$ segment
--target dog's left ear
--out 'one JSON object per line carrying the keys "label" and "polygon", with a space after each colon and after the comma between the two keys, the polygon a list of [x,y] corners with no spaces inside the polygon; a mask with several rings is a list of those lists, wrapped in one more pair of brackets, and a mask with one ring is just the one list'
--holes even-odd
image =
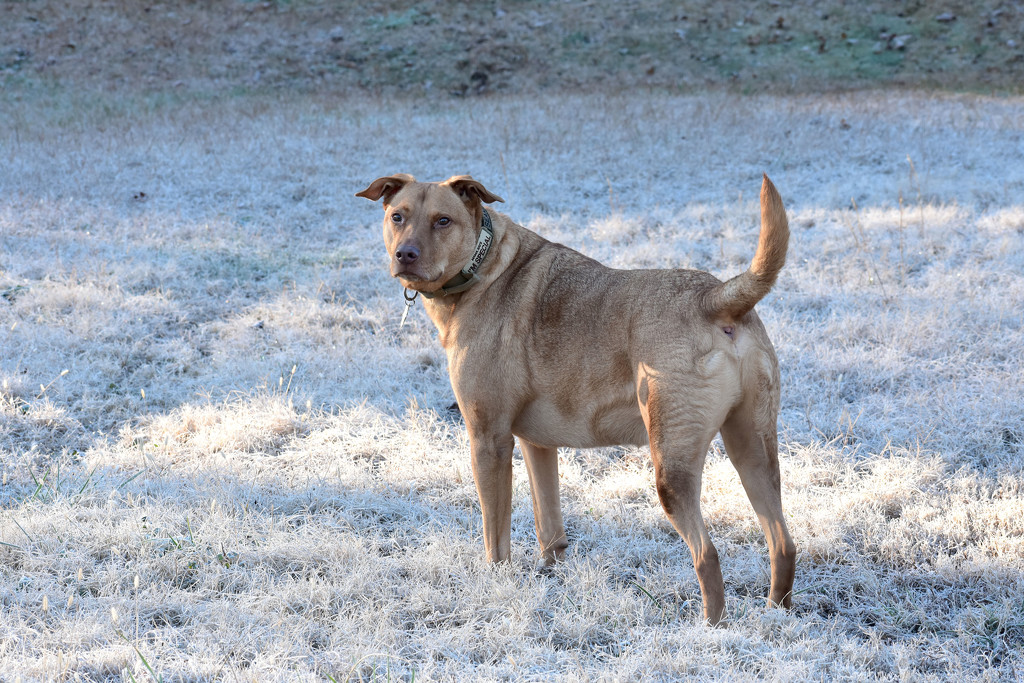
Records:
{"label": "dog's left ear", "polygon": [[396,175],[379,178],[371,183],[369,187],[354,196],[364,197],[372,201],[376,201],[383,197],[385,205],[390,201],[391,197],[404,187],[407,183],[415,182],[415,178],[407,174],[394,174]]}
{"label": "dog's left ear", "polygon": [[483,202],[489,204],[495,202],[505,202],[502,198],[490,192],[479,182],[467,175],[461,176],[454,176],[440,184],[449,187],[467,204]]}

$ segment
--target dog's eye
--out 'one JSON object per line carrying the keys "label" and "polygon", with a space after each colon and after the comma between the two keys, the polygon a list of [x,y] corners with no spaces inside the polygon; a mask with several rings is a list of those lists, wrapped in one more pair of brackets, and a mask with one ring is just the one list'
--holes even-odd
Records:
{"label": "dog's eye", "polygon": [[451,223],[451,219],[448,217],[442,217],[437,220],[436,226],[441,227],[447,227]]}
{"label": "dog's eye", "polygon": [[391,215],[391,218],[392,222],[397,224],[402,223],[403,219],[402,215],[396,212]]}

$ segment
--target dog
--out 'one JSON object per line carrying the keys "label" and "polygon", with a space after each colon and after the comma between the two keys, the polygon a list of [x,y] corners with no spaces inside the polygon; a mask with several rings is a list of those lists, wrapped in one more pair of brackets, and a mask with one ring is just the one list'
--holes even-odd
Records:
{"label": "dog", "polygon": [[469,433],[473,474],[481,506],[486,557],[493,563],[510,559],[513,439],[517,436],[528,473],[542,564],[550,565],[562,559],[568,544],[559,499],[557,447],[592,447],[629,444],[650,446],[658,497],[668,518],[689,547],[700,586],[706,623],[719,624],[725,613],[724,585],[718,555],[703,521],[700,505],[702,470],[711,440],[719,431],[764,532],[772,566],[768,604],[790,608],[797,553],[783,515],[777,436],[780,378],[775,351],[753,306],[769,292],[784,264],[789,240],[788,221],[780,195],[765,174],[761,189],[761,228],[756,252],[748,271],[723,282],[707,272],[686,269],[615,270],[560,244],[549,241],[483,205],[504,201],[468,175],[433,183],[417,182],[411,175],[399,174],[376,179],[357,196],[384,203],[383,235],[392,274],[405,287],[407,304],[421,296],[447,355],[451,383]]}

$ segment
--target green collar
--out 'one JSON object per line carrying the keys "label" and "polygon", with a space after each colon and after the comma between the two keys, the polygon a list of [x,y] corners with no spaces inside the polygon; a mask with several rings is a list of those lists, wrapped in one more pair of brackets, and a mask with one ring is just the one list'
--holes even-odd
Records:
{"label": "green collar", "polygon": [[494,234],[490,216],[485,208],[483,214],[481,229],[473,256],[463,269],[439,289],[433,292],[418,292],[429,299],[462,292],[470,288],[480,280],[476,272],[488,254],[493,241]]}

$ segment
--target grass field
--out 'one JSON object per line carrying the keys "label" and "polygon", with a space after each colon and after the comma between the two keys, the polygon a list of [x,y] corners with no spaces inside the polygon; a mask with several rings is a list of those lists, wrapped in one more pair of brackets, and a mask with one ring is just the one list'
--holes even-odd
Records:
{"label": "grass field", "polygon": [[[850,69],[892,56],[893,50],[795,72],[797,87],[741,69],[750,89],[697,69],[677,88],[657,81],[674,67],[617,70],[566,28],[561,4],[510,3],[494,20],[535,21],[552,67],[493,69],[485,88],[458,87],[466,66],[406,93],[401,84],[425,77],[415,69],[352,67],[327,77],[310,70],[319,52],[298,49],[311,26],[325,42],[365,53],[373,34],[414,37],[439,21],[433,3],[400,4],[332,31],[337,18],[316,2],[228,3],[221,20],[190,33],[201,5],[152,6],[162,19],[141,33],[111,5],[0,3],[0,589],[0,681],[322,681],[1024,680],[1024,99],[1005,83],[1020,47],[1006,46],[1017,10],[911,7],[908,33],[986,47],[974,62],[935,65],[977,85],[966,93],[906,89],[899,83],[931,84],[911,41],[899,72],[863,71],[864,84],[887,87],[845,92]],[[764,608],[769,569],[761,531],[719,440],[708,457],[701,499],[727,582],[727,626],[706,628],[690,555],[659,509],[647,449],[562,450],[559,467],[571,550],[564,565],[539,573],[526,474],[516,454],[512,563],[487,566],[466,440],[434,329],[419,305],[400,329],[403,300],[381,244],[379,206],[352,196],[378,176],[401,171],[430,181],[468,172],[507,200],[496,208],[547,237],[618,267],[694,267],[726,278],[746,268],[757,243],[760,173],[769,173],[789,208],[792,233],[788,265],[758,310],[777,348],[783,381],[780,423],[784,504],[799,552],[793,611]],[[748,62],[751,31],[724,15],[699,45]],[[234,18],[250,15],[265,33],[214,39]],[[605,5],[588,2],[578,19],[591,37]],[[926,22],[943,11],[959,15],[936,35]],[[114,38],[140,39],[127,60]],[[823,22],[822,11],[790,22]]]}
{"label": "grass field", "polygon": [[[0,187],[0,385],[0,519],[0,668],[6,680],[200,680],[549,680],[667,680],[690,676],[735,679],[1020,679],[1024,639],[1024,414],[1023,112],[1020,100],[862,93],[830,97],[644,96],[495,98],[442,102],[428,110],[402,99],[257,98],[181,101],[83,96],[7,102]],[[778,349],[783,375],[782,440],[785,505],[800,554],[793,613],[763,608],[769,570],[757,523],[719,444],[708,459],[702,503],[726,573],[729,626],[715,631],[700,625],[700,598],[688,553],[659,510],[646,449],[565,450],[560,455],[571,559],[550,574],[538,574],[526,479],[517,460],[512,566],[486,567],[466,442],[432,327],[419,307],[400,330],[401,288],[388,277],[379,235],[379,206],[350,196],[373,178],[401,169],[434,179],[469,170],[509,201],[500,208],[541,233],[621,267],[689,266],[728,276],[745,268],[756,242],[759,173],[768,170],[788,203],[793,231],[790,259],[775,291],[758,307]]]}

